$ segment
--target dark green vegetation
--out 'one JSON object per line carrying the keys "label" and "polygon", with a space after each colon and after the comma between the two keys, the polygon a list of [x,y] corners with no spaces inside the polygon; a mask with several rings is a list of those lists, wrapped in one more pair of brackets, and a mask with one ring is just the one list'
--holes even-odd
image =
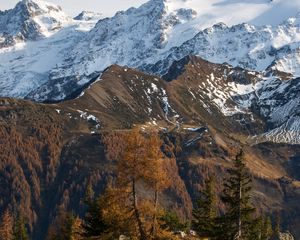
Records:
{"label": "dark green vegetation", "polygon": [[216,192],[214,190],[214,182],[213,178],[209,178],[206,183],[206,187],[202,193],[202,197],[197,202],[197,206],[193,211],[193,228],[197,231],[200,236],[207,237],[211,239],[227,240],[236,239],[252,240],[253,239],[270,239],[273,237],[278,236],[279,231],[273,232],[272,224],[270,219],[260,215],[251,203],[251,191],[252,193],[251,180],[248,170],[244,162],[245,161],[243,151],[240,151],[236,156],[233,168],[228,170],[228,175],[224,180],[224,187],[220,197],[222,202],[225,205],[224,212],[217,214]]}

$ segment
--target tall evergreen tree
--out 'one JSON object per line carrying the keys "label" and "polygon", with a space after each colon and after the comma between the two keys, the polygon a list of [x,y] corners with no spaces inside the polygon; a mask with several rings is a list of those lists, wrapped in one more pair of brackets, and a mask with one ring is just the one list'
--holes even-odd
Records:
{"label": "tall evergreen tree", "polygon": [[194,219],[192,222],[192,226],[195,231],[201,236],[205,237],[209,237],[213,238],[215,236],[216,230],[216,224],[217,210],[215,190],[215,186],[214,179],[211,177],[205,181],[205,188],[200,197],[197,201],[196,203],[196,207],[193,211],[193,215]]}
{"label": "tall evergreen tree", "polygon": [[224,232],[223,240],[227,239],[232,240],[251,239],[251,234],[253,230],[255,223],[253,216],[255,209],[251,205],[250,201],[251,187],[251,178],[244,162],[244,152],[241,150],[236,156],[234,163],[234,167],[228,171],[229,175],[225,180],[224,186],[224,190],[221,198],[226,207],[226,213],[224,217],[224,221],[225,221],[223,226]]}
{"label": "tall evergreen tree", "polygon": [[62,227],[61,235],[61,239],[70,240],[72,240],[73,236],[72,236],[74,221],[75,223],[75,215],[74,217],[73,213],[67,213],[64,220],[64,224],[60,227]]}
{"label": "tall evergreen tree", "polygon": [[281,221],[280,212],[278,211],[276,212],[275,221],[275,225],[273,233],[273,236],[272,236],[274,239],[278,239],[280,235],[281,229]]}
{"label": "tall evergreen tree", "polygon": [[13,218],[9,210],[6,210],[1,217],[0,224],[0,240],[13,240]]}
{"label": "tall evergreen tree", "polygon": [[182,231],[186,231],[188,228],[188,222],[183,222],[176,213],[176,212],[171,211],[167,211],[161,216],[160,221],[161,219],[161,227],[170,231],[175,232]]}
{"label": "tall evergreen tree", "polygon": [[262,216],[259,217],[255,219],[255,220],[253,223],[251,228],[249,228],[249,239],[258,240],[267,240],[271,239],[273,232],[272,226],[270,218],[262,215]]}
{"label": "tall evergreen tree", "polygon": [[84,235],[87,237],[93,237],[100,236],[106,231],[107,227],[104,220],[103,213],[103,208],[101,198],[92,199],[90,196],[86,202],[88,206],[88,208],[87,213],[84,220],[83,227]]}

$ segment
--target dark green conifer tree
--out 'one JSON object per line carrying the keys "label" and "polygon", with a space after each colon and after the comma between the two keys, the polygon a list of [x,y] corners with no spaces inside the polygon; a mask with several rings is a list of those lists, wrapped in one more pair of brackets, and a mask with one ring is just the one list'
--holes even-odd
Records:
{"label": "dark green conifer tree", "polygon": [[84,219],[83,228],[84,236],[89,237],[95,237],[100,236],[106,231],[107,227],[105,223],[103,217],[102,206],[102,199],[100,198],[94,198],[94,194],[92,190],[88,188],[87,196],[85,201],[88,207],[87,213]]}
{"label": "dark green conifer tree", "polygon": [[187,222],[185,222],[181,221],[179,217],[175,212],[171,211],[166,211],[164,215],[160,218],[161,224],[161,228],[167,230],[174,232],[181,231],[186,231],[188,228],[189,227]]}
{"label": "dark green conifer tree", "polygon": [[234,163],[234,167],[228,171],[229,175],[224,182],[224,188],[223,193],[221,198],[226,207],[226,213],[223,219],[223,223],[222,227],[223,233],[223,240],[227,239],[230,240],[236,239],[234,240],[253,240],[253,230],[256,224],[253,215],[255,212],[255,208],[252,207],[250,202],[251,196],[250,196],[252,188],[251,185],[251,178],[244,162],[245,161],[242,149],[236,156]]}
{"label": "dark green conifer tree", "polygon": [[52,224],[48,230],[47,238],[45,239],[50,240],[86,240],[83,236],[82,223],[81,218],[77,217],[73,215],[75,214],[68,212],[69,213],[63,212],[61,213],[60,213],[59,217],[55,223],[56,224]]}
{"label": "dark green conifer tree", "polygon": [[281,221],[280,212],[278,212],[280,211],[276,212],[275,221],[274,231],[273,232],[272,239],[279,239],[280,234],[281,230]]}
{"label": "dark green conifer tree", "polygon": [[205,188],[203,192],[201,194],[200,198],[197,200],[196,207],[193,211],[193,215],[194,219],[192,222],[192,227],[200,236],[213,238],[214,236],[215,238],[216,230],[216,222],[217,212],[216,197],[214,179],[211,177],[205,181]]}

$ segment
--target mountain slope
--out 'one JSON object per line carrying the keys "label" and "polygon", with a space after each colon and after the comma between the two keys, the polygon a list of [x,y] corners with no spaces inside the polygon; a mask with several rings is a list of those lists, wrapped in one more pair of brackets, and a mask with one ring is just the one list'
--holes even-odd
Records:
{"label": "mountain slope", "polygon": [[[160,123],[161,125],[170,124],[176,126],[181,125],[182,121],[193,125],[212,123],[215,129],[222,129],[227,133],[233,130],[238,134],[245,135],[249,144],[268,141],[283,143],[300,144],[299,95],[300,87],[298,78],[287,80],[283,80],[273,76],[264,76],[259,73],[224,64],[214,64],[194,56],[188,56],[173,63],[167,74],[161,78],[142,73],[126,67],[124,68],[114,65],[105,70],[103,74],[86,90],[73,96],[78,98],[66,102],[67,105],[84,112],[92,106],[99,111],[86,112],[95,115],[104,127],[131,127],[133,123],[147,123],[153,125]],[[223,120],[216,122],[215,118]]]}
{"label": "mountain slope", "polygon": [[[25,97],[41,101],[46,100],[59,100],[66,97],[97,77],[104,70],[112,64],[126,65],[151,73],[163,75],[174,60],[178,60],[189,54],[197,55],[210,61],[220,63],[227,62],[234,66],[239,66],[253,70],[263,71],[267,68],[299,75],[299,19],[296,13],[300,8],[298,1],[268,1],[258,0],[254,2],[244,1],[204,1],[200,4],[194,0],[187,1],[175,0],[170,1],[160,0],[152,0],[137,8],[131,8],[126,11],[118,12],[114,17],[102,19],[94,26],[96,19],[89,21],[73,20],[66,25],[62,24],[63,28],[48,38],[0,50],[1,59],[0,74],[1,96]],[[276,19],[282,23],[278,24],[275,20],[273,26],[264,26],[270,18],[262,16],[279,9],[283,11]],[[39,64],[33,68],[31,63],[42,62],[42,68]],[[238,24],[243,22],[256,23],[256,27],[249,24]],[[229,26],[222,24],[212,25],[221,21],[225,22]],[[49,59],[44,56],[49,56],[50,65],[44,63]],[[7,18],[12,18],[12,14],[6,13]],[[248,15],[242,9],[247,9]],[[44,54],[45,49],[50,52]],[[56,93],[61,88],[60,94]],[[237,13],[232,16],[231,12]]]}
{"label": "mountain slope", "polygon": [[[248,71],[240,68],[234,68],[228,65],[213,64],[192,56],[188,56],[178,61],[174,62],[164,78],[171,81],[170,85],[177,93],[175,97],[177,102],[181,97],[186,109],[190,109],[189,112],[194,112],[201,107],[206,110],[205,115],[216,115],[217,111],[215,107],[226,117],[234,121],[234,125],[243,128],[251,141],[269,141],[291,143],[296,144],[300,144],[300,135],[299,126],[300,122],[299,113],[299,100],[300,82],[298,78],[287,80],[282,80],[274,76],[264,76],[257,72]],[[175,69],[180,71],[176,73]]]}
{"label": "mountain slope", "polygon": [[[203,181],[208,174],[214,173],[218,181],[217,191],[220,191],[222,180],[227,169],[231,167],[231,161],[237,148],[244,146],[247,158],[247,164],[254,179],[254,188],[253,199],[255,206],[266,211],[272,215],[280,209],[284,225],[298,236],[300,210],[298,205],[299,195],[299,162],[300,150],[298,145],[280,144],[264,140],[259,143],[248,144],[249,136],[264,133],[265,129],[271,128],[263,116],[249,107],[237,105],[244,96],[235,96],[236,87],[244,89],[245,94],[253,94],[249,85],[254,86],[264,81],[259,74],[239,68],[211,63],[193,56],[189,56],[173,64],[166,78],[173,81],[168,82],[156,76],[145,74],[136,70],[115,65],[105,70],[101,78],[70,100],[51,104],[40,104],[23,100],[7,99],[0,100],[0,143],[1,150],[0,181],[6,183],[5,188],[0,187],[0,195],[6,200],[0,203],[0,211],[6,208],[22,210],[28,217],[29,224],[34,230],[32,239],[43,239],[49,225],[62,210],[71,211],[83,216],[86,209],[82,202],[87,187],[91,184],[96,193],[101,193],[108,182],[114,178],[113,163],[106,159],[101,134],[113,130],[127,131],[131,127],[135,126],[145,131],[154,127],[159,130],[164,141],[163,150],[171,158],[165,163],[172,183],[170,188],[160,196],[160,203],[167,208],[177,211],[183,217],[189,217],[192,205],[203,186]],[[273,93],[273,89],[259,88],[257,94]],[[286,80],[285,85],[292,93],[295,86]]]}
{"label": "mountain slope", "polygon": [[[25,97],[29,92],[43,84],[49,80],[49,74],[50,70],[55,69],[62,60],[74,46],[77,42],[81,40],[85,33],[96,25],[96,20],[86,21],[75,21],[65,15],[59,7],[42,1],[24,0],[16,5],[14,9],[0,13],[0,29],[7,32],[6,28],[12,28],[9,33],[11,35],[5,37],[2,48],[0,46],[0,53],[1,57],[0,64],[0,80],[1,96],[6,96]],[[10,42],[7,47],[5,38]]]}
{"label": "mountain slope", "polygon": [[75,17],[74,16],[74,20],[84,21],[99,20],[104,17],[103,16],[101,13],[97,13],[89,11],[82,11],[80,14]]}
{"label": "mountain slope", "polygon": [[269,26],[257,27],[247,24],[242,24],[230,27],[222,23],[218,24],[199,32],[196,36],[182,44],[181,46],[172,48],[161,56],[161,60],[152,66],[147,66],[143,69],[160,74],[164,74],[172,62],[180,59],[188,54],[192,54],[197,55],[212,62],[221,63],[227,62],[234,66],[238,66],[252,70],[261,71],[272,69],[293,74],[295,76],[299,76],[300,73],[298,65],[300,43],[299,42],[299,16],[289,19],[280,25],[273,27]]}

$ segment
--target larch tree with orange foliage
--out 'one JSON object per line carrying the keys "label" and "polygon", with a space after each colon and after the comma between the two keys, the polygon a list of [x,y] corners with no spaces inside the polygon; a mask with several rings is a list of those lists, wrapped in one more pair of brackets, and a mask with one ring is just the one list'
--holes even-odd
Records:
{"label": "larch tree with orange foliage", "polygon": [[14,226],[13,218],[11,214],[8,210],[6,210],[1,217],[0,228],[0,240],[13,240],[14,236],[13,235],[13,224]]}
{"label": "larch tree with orange foliage", "polygon": [[[138,128],[126,133],[121,133],[122,137],[118,137],[115,133],[105,138],[108,156],[117,160],[117,189],[123,189],[123,193],[127,194],[127,201],[122,201],[123,206],[130,211],[137,230],[138,239],[142,240],[151,239],[158,239],[158,216],[159,212],[158,199],[159,193],[168,187],[167,176],[163,166],[164,155],[161,151],[161,147],[162,143],[158,135],[158,133],[152,132],[148,134],[139,132]],[[139,191],[140,187],[148,191],[153,193],[153,197],[147,198]]]}

